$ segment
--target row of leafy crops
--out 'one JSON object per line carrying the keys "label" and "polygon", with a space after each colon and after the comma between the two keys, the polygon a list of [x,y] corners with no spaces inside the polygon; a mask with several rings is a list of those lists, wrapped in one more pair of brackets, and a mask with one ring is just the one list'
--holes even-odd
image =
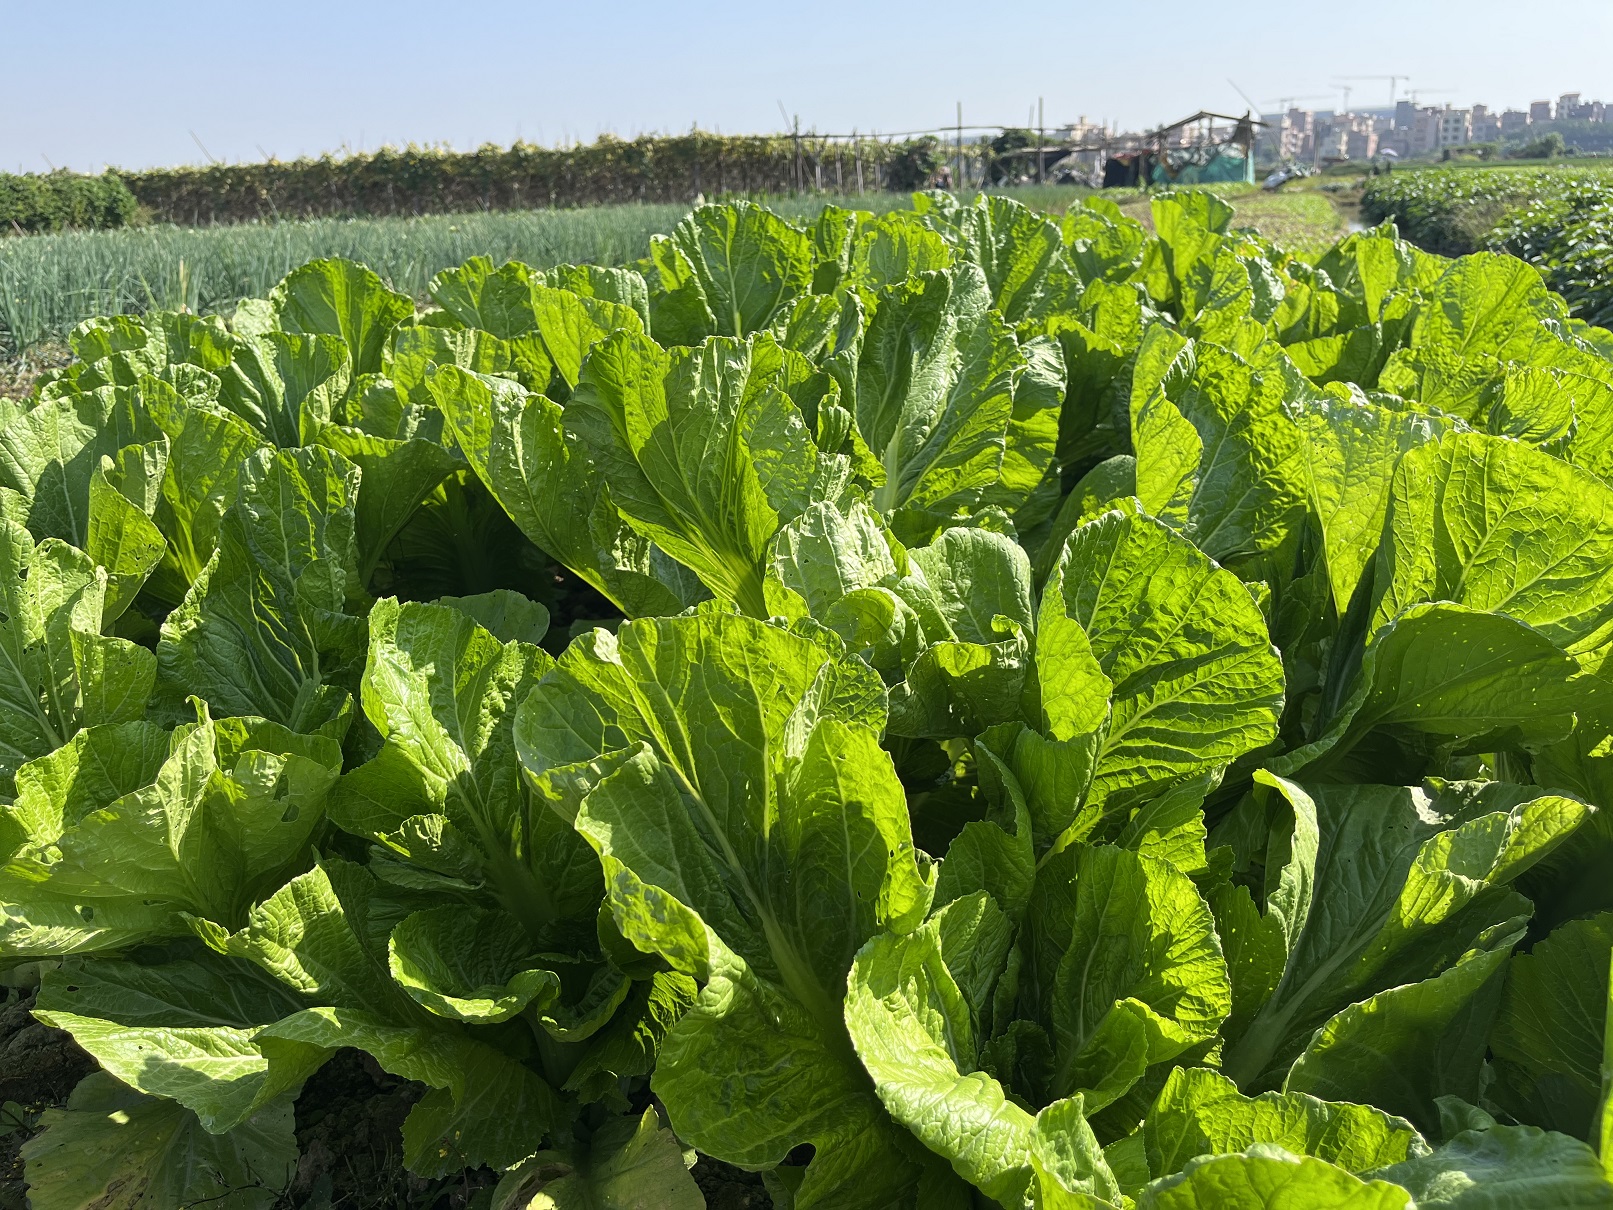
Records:
{"label": "row of leafy crops", "polygon": [[1369,223],[1394,222],[1402,236],[1426,250],[1454,256],[1487,249],[1489,232],[1507,215],[1528,205],[1578,191],[1606,189],[1613,181],[1606,169],[1565,165],[1548,167],[1434,168],[1395,172],[1365,181],[1361,203],[1362,218]]}
{"label": "row of leafy crops", "polygon": [[1573,315],[1601,328],[1613,323],[1613,176],[1604,170],[1550,169],[1477,171],[1469,169],[1419,171],[1370,181],[1363,196],[1363,213],[1372,221],[1394,221],[1407,237],[1429,251],[1463,253],[1481,249],[1504,252],[1528,261],[1542,273],[1549,287],[1565,299]]}
{"label": "row of leafy crops", "polygon": [[435,278],[424,312],[357,264],[315,261],[222,321],[175,313],[87,322],[72,338],[78,360],[5,414],[0,440],[1,955],[39,971],[36,1016],[69,1032],[101,1065],[24,1148],[34,1206],[271,1206],[295,1161],[293,1098],[338,1048],[356,1048],[427,1091],[402,1126],[405,1162],[422,1176],[501,1170],[491,1206],[696,1207],[685,1147],[765,1175],[775,1207],[1610,1207],[1607,1018],[1613,926],[1613,686],[1613,348],[1514,258],[1429,256],[1383,228],[1351,235],[1311,266],[1230,225],[1230,207],[1204,192],[1156,197],[1153,236],[1099,199],[1054,222],[1000,197],[965,206],[937,193],[884,217],[831,208],[806,230],[750,204],[698,208],[635,270],[468,262]]}
{"label": "row of leafy crops", "polygon": [[1550,287],[1565,298],[1573,314],[1603,328],[1613,324],[1613,179],[1598,184],[1578,186],[1570,190],[1537,199],[1508,215],[1488,233],[1488,247],[1523,258],[1540,269]]}

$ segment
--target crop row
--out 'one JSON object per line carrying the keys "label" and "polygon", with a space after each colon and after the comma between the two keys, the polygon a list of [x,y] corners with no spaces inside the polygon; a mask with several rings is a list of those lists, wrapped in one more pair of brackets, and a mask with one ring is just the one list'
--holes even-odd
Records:
{"label": "crop row", "polygon": [[1430,251],[1459,254],[1482,248],[1524,258],[1542,272],[1549,287],[1567,300],[1572,314],[1600,327],[1613,323],[1613,174],[1593,169],[1546,168],[1525,170],[1436,170],[1401,174],[1370,182],[1363,198],[1362,213],[1372,221],[1395,221],[1409,239]]}

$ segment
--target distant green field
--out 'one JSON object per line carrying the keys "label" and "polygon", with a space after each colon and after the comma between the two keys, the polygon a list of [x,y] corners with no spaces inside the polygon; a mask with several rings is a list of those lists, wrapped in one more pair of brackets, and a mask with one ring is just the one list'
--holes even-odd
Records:
{"label": "distant green field", "polygon": [[[1334,243],[1346,233],[1346,218],[1328,194],[1316,189],[1265,192],[1254,186],[1215,186],[1211,189],[1232,203],[1234,210],[1233,225],[1252,228],[1282,247],[1301,254],[1318,252]],[[1119,203],[1124,213],[1152,227],[1148,196],[1136,194]]]}
{"label": "distant green field", "polygon": [[[624,264],[646,256],[651,235],[667,233],[690,208],[682,203],[376,219],[331,219],[190,229],[171,226],[0,238],[0,351],[13,354],[64,333],[89,316],[184,308],[200,313],[229,308],[242,297],[262,296],[291,269],[319,257],[342,256],[370,265],[393,288],[424,299],[428,281],[437,272],[479,254],[501,261],[516,259],[540,268],[562,263]],[[908,204],[907,194],[885,193],[852,197],[816,196],[768,200],[769,205],[792,220],[810,220],[831,203],[882,211]],[[1002,191],[1043,209],[1061,208],[1086,191],[1068,187]]]}
{"label": "distant green field", "polygon": [[1466,166],[1398,172],[1368,181],[1362,195],[1361,212],[1365,222],[1393,221],[1403,236],[1427,250],[1447,255],[1461,255],[1480,250],[1506,252],[1530,262],[1543,273],[1549,285],[1567,300],[1574,315],[1600,327],[1613,324],[1613,161],[1573,160],[1560,163],[1501,166],[1479,173]]}
{"label": "distant green field", "polygon": [[1509,162],[1405,169],[1367,180],[1362,197],[1362,216],[1365,222],[1394,221],[1404,237],[1431,251],[1458,256],[1486,247],[1488,234],[1505,217],[1535,203],[1551,201],[1579,191],[1613,188],[1613,162],[1573,160],[1550,164]]}
{"label": "distant green field", "polygon": [[[63,335],[86,317],[182,308],[201,313],[231,308],[242,297],[262,296],[290,270],[315,258],[339,255],[368,264],[392,287],[421,299],[433,274],[477,254],[544,267],[562,263],[626,264],[645,256],[652,235],[668,232],[689,209],[685,204],[657,204],[378,219],[323,220],[205,228],[154,227],[0,239],[0,355],[13,355]],[[1237,207],[1239,225],[1253,226],[1274,240],[1301,250],[1328,244],[1342,233],[1342,221],[1331,203],[1316,194],[1263,194],[1248,185],[1214,187]],[[883,193],[849,197],[818,195],[768,200],[771,207],[795,221],[811,221],[829,204],[883,211],[908,204],[907,194]],[[1090,190],[1050,185],[994,189],[1040,210],[1058,213]],[[1111,192],[1129,213],[1147,222],[1148,196],[1129,190]]]}

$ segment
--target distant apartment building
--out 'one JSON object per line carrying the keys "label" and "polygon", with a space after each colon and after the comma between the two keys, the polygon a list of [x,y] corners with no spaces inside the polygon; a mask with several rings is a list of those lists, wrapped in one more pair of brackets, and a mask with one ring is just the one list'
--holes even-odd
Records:
{"label": "distant apartment building", "polygon": [[1315,156],[1316,118],[1314,112],[1292,108],[1285,114],[1265,115],[1263,119],[1267,124],[1259,134],[1263,149],[1262,154],[1276,160],[1309,159]]}
{"label": "distant apartment building", "polygon": [[1491,110],[1485,103],[1470,108],[1419,106],[1407,100],[1398,101],[1393,109],[1366,114],[1306,110],[1295,107],[1284,113],[1262,115],[1263,126],[1257,132],[1257,154],[1262,160],[1367,160],[1388,150],[1401,157],[1430,156],[1446,148],[1524,138],[1533,123],[1569,120],[1600,122],[1613,120],[1612,106],[1585,100],[1581,93],[1569,92],[1552,101],[1534,101],[1528,109]]}
{"label": "distant apartment building", "polygon": [[1412,154],[1410,143],[1410,131],[1401,129],[1392,129],[1379,134],[1377,151],[1379,155],[1387,151],[1392,151],[1396,157],[1406,157]]}
{"label": "distant apartment building", "polygon": [[1346,148],[1348,158],[1352,160],[1364,160],[1373,158],[1378,152],[1380,136],[1376,130],[1368,128],[1364,130],[1356,129],[1349,131]]}
{"label": "distant apartment building", "polygon": [[1599,122],[1606,121],[1606,107],[1601,101],[1583,101],[1580,93],[1564,93],[1559,99],[1555,116],[1559,120],[1577,120]]}
{"label": "distant apartment building", "polygon": [[1434,107],[1421,107],[1415,112],[1408,142],[1408,152],[1412,155],[1420,155],[1432,153],[1439,148],[1442,111]]}
{"label": "distant apartment building", "polygon": [[1447,105],[1444,109],[1438,112],[1438,129],[1437,138],[1439,147],[1460,146],[1473,142],[1471,129],[1472,115],[1471,110],[1454,108]]}
{"label": "distant apartment building", "polygon": [[1256,155],[1260,160],[1282,160],[1294,158],[1295,153],[1290,150],[1290,123],[1286,114],[1264,114],[1260,117],[1264,125],[1257,130]]}
{"label": "distant apartment building", "polygon": [[1315,138],[1315,158],[1320,161],[1341,161],[1349,158],[1348,143],[1350,132],[1346,123],[1330,123],[1319,130]]}
{"label": "distant apartment building", "polygon": [[1316,158],[1320,160],[1369,159],[1377,153],[1379,142],[1376,119],[1373,115],[1348,112],[1338,112],[1317,118],[1316,143]]}
{"label": "distant apartment building", "polygon": [[1299,150],[1296,154],[1310,154],[1314,149],[1314,139],[1316,131],[1316,114],[1311,111],[1291,108],[1286,115],[1292,131],[1292,140]]}
{"label": "distant apartment building", "polygon": [[1077,122],[1068,124],[1052,133],[1052,137],[1063,143],[1095,143],[1101,141],[1107,133],[1103,125],[1098,123],[1089,123],[1083,114]]}

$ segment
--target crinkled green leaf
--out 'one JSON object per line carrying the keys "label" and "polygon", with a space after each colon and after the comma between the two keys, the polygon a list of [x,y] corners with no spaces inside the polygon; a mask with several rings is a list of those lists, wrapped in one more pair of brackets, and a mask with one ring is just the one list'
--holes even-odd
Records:
{"label": "crinkled green leaf", "polygon": [[1328,576],[1336,609],[1342,617],[1382,534],[1401,454],[1436,437],[1440,428],[1434,418],[1415,412],[1396,412],[1376,404],[1344,402],[1327,396],[1293,412],[1302,437],[1311,508],[1321,530]]}
{"label": "crinkled green leaf", "polygon": [[167,543],[167,552],[148,586],[162,601],[177,605],[208,562],[217,545],[224,513],[235,500],[246,458],[267,445],[263,436],[247,422],[227,411],[187,405],[175,398],[153,407],[154,414],[169,442],[169,455],[160,498],[152,515]]}
{"label": "crinkled green leaf", "polygon": [[444,367],[430,375],[429,389],[467,460],[500,505],[531,540],[608,597],[630,616],[676,613],[697,598],[697,586],[647,540],[630,529],[618,513],[596,464],[563,425],[564,411],[560,404],[508,381]]}
{"label": "crinkled green leaf", "polygon": [[346,344],[353,375],[378,371],[392,328],[415,313],[412,299],[388,289],[375,273],[351,260],[325,259],[313,261],[291,272],[270,292],[269,301],[275,318],[285,332],[300,334],[326,334],[340,337]]}
{"label": "crinkled green leaf", "polygon": [[1050,1097],[1084,1091],[1088,1105],[1104,1105],[1126,1091],[1147,1065],[1168,1059],[1213,1036],[1230,1009],[1230,985],[1210,912],[1188,878],[1170,864],[1114,846],[1075,846],[1055,852],[1040,867],[1021,945],[1025,961],[1018,980],[1021,1015],[1046,1025],[1055,1045]]}
{"label": "crinkled green leaf", "polygon": [[873,501],[905,540],[922,541],[949,519],[967,517],[992,506],[1011,513],[1025,506],[1051,466],[1064,378],[1062,355],[1051,338],[1037,337],[1022,343],[989,304],[987,283],[977,266],[964,265],[947,272],[926,272],[882,292],[855,362],[853,409],[857,428],[884,472]]}
{"label": "crinkled green leaf", "polygon": [[559,994],[560,979],[554,972],[543,969],[530,938],[525,935],[516,919],[503,912],[491,912],[462,904],[418,911],[405,918],[392,932],[390,943],[390,967],[393,978],[420,1004],[441,1017],[479,1023],[504,1021],[535,1003],[542,1005]]}
{"label": "crinkled green leaf", "polygon": [[718,597],[735,602],[754,616],[768,616],[762,585],[768,544],[781,525],[801,514],[813,501],[835,497],[847,471],[842,461],[818,452],[787,389],[793,355],[765,336],[747,343],[714,338],[694,350],[665,351],[643,335],[620,331],[600,343],[589,358],[581,384],[566,409],[566,425],[590,450],[625,521],[696,573]]}
{"label": "crinkled green leaf", "polygon": [[108,579],[84,554],[53,538],[35,545],[25,528],[0,519],[0,708],[0,788],[6,788],[21,765],[59,748],[85,727],[140,719],[145,713],[156,675],[156,662],[149,651],[127,640],[101,635]]}
{"label": "crinkled green leaf", "polygon": [[1518,619],[1593,667],[1600,665],[1613,638],[1613,491],[1598,479],[1517,442],[1473,433],[1453,433],[1404,455],[1396,471],[1374,585],[1373,627],[1379,627],[1416,602],[1445,600]]}
{"label": "crinkled green leaf", "polygon": [[609,1120],[595,1132],[586,1145],[563,1152],[544,1152],[503,1176],[493,1195],[492,1210],[704,1210],[705,1201],[688,1169],[681,1146],[671,1131],[664,1128],[652,1107],[636,1118],[630,1115]]}
{"label": "crinkled green leaf", "polygon": [[167,443],[161,440],[142,446],[125,447],[115,458],[105,458],[91,478],[85,552],[109,576],[102,620],[109,624],[125,612],[166,553],[165,537],[150,517],[160,498],[160,485],[166,473]]}
{"label": "crinkled green leaf", "polygon": [[[1292,807],[1270,805],[1282,817],[1317,820],[1314,866],[1298,823],[1272,833],[1277,841],[1254,862],[1264,868],[1268,912],[1278,919],[1288,956],[1281,980],[1242,1036],[1228,1049],[1224,1069],[1246,1089],[1275,1086],[1319,1026],[1349,1004],[1388,1020],[1397,1010],[1396,988],[1405,991],[1413,1025],[1425,1004],[1438,1009],[1441,992],[1420,982],[1440,974],[1471,950],[1493,966],[1516,936],[1529,909],[1508,884],[1570,835],[1588,814],[1583,804],[1523,787],[1460,783],[1423,789],[1412,787],[1306,784],[1262,777]],[[1251,825],[1264,848],[1265,805],[1258,795],[1244,802],[1231,824]],[[1388,996],[1376,1010],[1366,998],[1382,990]],[[1363,1095],[1328,1092],[1335,1099],[1368,1099]],[[1390,1033],[1383,1033],[1384,1046],[1401,1045]],[[1308,897],[1299,893],[1311,865]]]}
{"label": "crinkled green leaf", "polygon": [[[874,586],[894,584],[900,575],[894,552],[876,513],[862,500],[843,510],[832,502],[816,502],[780,528],[771,545],[768,578],[765,588],[773,595],[781,588],[798,595],[808,614],[825,621],[831,608],[849,593]],[[794,613],[787,598],[774,605],[773,612],[783,617]]]}
{"label": "crinkled green leaf", "polygon": [[325,798],[340,768],[340,748],[329,738],[295,735],[261,719],[204,720],[175,734],[171,743],[150,723],[100,728],[81,733],[70,746],[20,771],[20,806],[9,809],[29,838],[0,876],[0,898],[7,900],[4,945],[17,953],[57,953],[113,946],[186,931],[177,914],[186,911],[229,925],[237,923],[254,897],[271,890],[307,859],[307,845],[322,821]]}
{"label": "crinkled green leaf", "polygon": [[1354,678],[1336,681],[1324,703],[1333,710],[1316,739],[1268,762],[1274,773],[1314,777],[1356,765],[1361,776],[1393,755],[1381,747],[1398,745],[1401,752],[1425,757],[1430,750],[1473,751],[1537,747],[1565,738],[1574,725],[1574,712],[1584,707],[1596,681],[1544,635],[1523,622],[1454,604],[1412,605],[1376,632],[1357,666],[1345,665]]}
{"label": "crinkled green leaf", "polygon": [[957,216],[958,246],[963,256],[981,267],[986,279],[993,305],[1011,325],[1028,317],[1037,307],[1050,276],[1062,262],[1063,235],[1056,223],[1016,200],[982,193]]}
{"label": "crinkled green leaf", "polygon": [[1365,1101],[1404,1116],[1431,1132],[1440,1121],[1435,1099],[1441,1095],[1476,1099],[1481,1090],[1485,1040],[1501,986],[1494,977],[1506,960],[1505,947],[1468,956],[1430,980],[1388,989],[1343,1010],[1320,1028],[1289,1071],[1283,1089],[1331,1099]]}
{"label": "crinkled green leaf", "polygon": [[1613,1184],[1602,1175],[1595,1154],[1580,1141],[1527,1126],[1493,1126],[1488,1129],[1464,1131],[1429,1156],[1407,1160],[1379,1173],[1381,1179],[1394,1181],[1412,1192],[1419,1208],[1431,1207],[1446,1210],[1522,1210],[1548,1206],[1571,1210],[1599,1210],[1613,1205]]}
{"label": "crinkled green leaf", "polygon": [[787,306],[811,288],[813,260],[811,237],[763,207],[743,201],[698,207],[680,222],[670,237],[687,261],[715,323],[712,334],[741,338],[769,327]]}
{"label": "crinkled green leaf", "polygon": [[1419,312],[1411,343],[1413,347],[1433,346],[1464,357],[1481,354],[1529,362],[1543,349],[1561,342],[1538,321],[1564,318],[1567,309],[1561,299],[1551,293],[1538,272],[1516,258],[1492,253],[1479,253],[1453,261],[1443,275],[1426,290],[1426,302]]}
{"label": "crinkled green leaf", "polygon": [[446,604],[404,603],[384,598],[371,610],[369,656],[361,692],[366,714],[385,742],[374,760],[349,773],[336,793],[332,811],[339,825],[383,838],[416,817],[438,815],[475,850],[488,888],[530,939],[559,943],[552,930],[563,919],[591,917],[597,904],[599,875],[586,847],[523,783],[514,740],[516,711],[536,680],[553,666],[553,659],[531,643],[501,642],[470,615]]}
{"label": "crinkled green leaf", "polygon": [[392,541],[437,486],[464,465],[436,439],[420,438],[398,439],[376,436],[352,426],[310,421],[308,438],[342,455],[358,467],[361,475],[354,507],[354,533],[360,581],[368,584],[376,566],[380,563]]}
{"label": "crinkled green leaf", "polygon": [[1317,1157],[1355,1174],[1367,1174],[1407,1158],[1427,1155],[1431,1149],[1410,1123],[1366,1104],[1326,1101],[1301,1093],[1266,1093],[1246,1098],[1228,1078],[1207,1068],[1178,1068],[1172,1073],[1144,1121],[1142,1135],[1149,1171],[1158,1176],[1170,1176],[1197,1155],[1238,1153],[1255,1144],[1275,1144],[1296,1155]]}
{"label": "crinkled green leaf", "polygon": [[82,549],[89,539],[91,483],[104,457],[114,456],[126,446],[153,442],[161,432],[147,414],[140,385],[101,388],[41,401],[0,431],[0,485],[19,494],[23,507],[8,506],[7,514],[27,527],[37,541],[55,537]]}
{"label": "crinkled green leaf", "polygon": [[1042,686],[1042,709],[1051,737],[1062,741],[1104,725],[1098,696],[1107,688],[1090,673],[1075,677],[1064,663],[1078,657],[1108,680],[1109,716],[1099,739],[1090,802],[1118,807],[1138,802],[1172,783],[1255,750],[1272,738],[1283,700],[1283,672],[1257,605],[1242,583],[1156,519],[1115,510],[1075,531],[1044,592],[1038,629],[1038,668]]}
{"label": "crinkled green leaf", "polygon": [[283,448],[302,444],[304,405],[314,414],[328,416],[337,412],[353,383],[354,372],[347,346],[340,335],[321,333],[298,335],[288,331],[273,331],[240,340],[228,365],[222,368],[219,403],[251,425],[269,442]]}
{"label": "crinkled green leaf", "polygon": [[920,217],[902,212],[893,212],[866,223],[858,231],[850,250],[847,283],[873,290],[879,290],[902,283],[916,274],[948,269],[956,258],[953,249],[944,237]]}
{"label": "crinkled green leaf", "polygon": [[1321,1159],[1296,1156],[1276,1146],[1257,1144],[1240,1153],[1191,1159],[1181,1174],[1160,1179],[1143,1190],[1137,1201],[1138,1210],[1286,1210],[1302,1206],[1310,1210],[1411,1210],[1414,1204],[1406,1188],[1380,1180],[1365,1181]]}
{"label": "crinkled green leaf", "polygon": [[981,529],[945,529],[931,544],[908,551],[912,572],[891,587],[917,616],[924,647],[905,669],[906,681],[892,690],[890,732],[895,735],[945,737],[976,734],[993,724],[1017,719],[1030,659],[1030,637],[1033,626],[1030,562],[1020,545],[1007,538]]}
{"label": "crinkled green leaf", "polygon": [[1277,548],[1303,517],[1305,484],[1300,432],[1286,407],[1302,379],[1279,349],[1270,355],[1273,360],[1254,362],[1218,345],[1203,342],[1183,350],[1152,391],[1133,380],[1132,437],[1137,459],[1137,491],[1145,508],[1181,528],[1207,555],[1222,562]]}
{"label": "crinkled green leaf", "polygon": [[364,620],[346,612],[356,586],[355,505],[359,474],[346,459],[318,447],[254,454],[243,467],[240,493],[221,524],[219,546],[179,607],[165,620],[157,659],[165,680],[183,692],[200,695],[220,714],[256,714],[297,730],[312,730],[336,717],[345,692],[353,687],[364,648]]}
{"label": "crinkled green leaf", "polygon": [[[905,799],[876,737],[884,715],[883,688],[869,669],[801,636],[739,616],[706,609],[689,618],[630,622],[615,637],[597,630],[576,640],[523,705],[516,733],[524,764],[556,804],[576,811],[578,827],[600,854],[616,925],[630,942],[707,984],[695,1006],[666,1035],[655,1085],[681,1137],[728,1161],[761,1169],[776,1164],[800,1141],[814,1141],[820,1156],[894,1131],[852,1054],[840,1013],[846,973],[858,948],[881,928],[912,929],[931,898],[909,838]],[[876,1170],[843,1160],[808,1170],[796,1204],[881,1205],[918,1178],[907,1160]]]}
{"label": "crinkled green leaf", "polygon": [[257,1029],[301,1010],[305,1002],[249,963],[205,954],[201,957],[145,965],[120,959],[70,959],[45,979],[35,1006],[41,1020],[66,1031],[111,1074],[144,1094],[170,1098],[195,1113],[205,1129],[220,1133],[233,1130],[292,1095],[319,1062],[294,1061],[272,1067],[252,1041]]}
{"label": "crinkled green leaf", "polygon": [[428,288],[433,300],[465,327],[480,329],[505,340],[520,336],[536,327],[531,304],[531,289],[538,277],[529,267],[513,260],[495,268],[491,258],[476,255],[466,260],[462,265],[441,271],[432,278]]}
{"label": "crinkled green leaf", "polygon": [[1500,1009],[1490,1039],[1497,1079],[1488,1094],[1517,1120],[1595,1142],[1595,1116],[1603,1094],[1603,1063],[1609,980],[1606,969],[1613,946],[1613,913],[1603,913],[1592,918],[1567,922],[1541,941],[1528,953],[1515,956],[1508,968]]}
{"label": "crinkled green leaf", "polygon": [[[1019,1205],[1048,1168],[1055,1170],[1045,1178],[1056,1187],[1065,1184],[1056,1178],[1078,1168],[1080,1175],[1068,1185],[1079,1187],[1085,1177],[1090,1191],[1109,1203],[1118,1203],[1119,1191],[1083,1118],[1081,1097],[1058,1103],[1036,1116],[1008,1097],[998,1080],[978,1069],[974,1012],[947,965],[945,935],[953,918],[974,917],[977,908],[1001,922],[1001,914],[984,895],[953,902],[919,931],[900,937],[888,934],[871,940],[859,954],[850,978],[845,1013],[850,1034],[886,1108],[930,1149],[949,1161],[958,1175],[1002,1205]],[[1063,1164],[1056,1158],[1065,1150],[1083,1155]],[[967,962],[962,945],[953,960]]]}

